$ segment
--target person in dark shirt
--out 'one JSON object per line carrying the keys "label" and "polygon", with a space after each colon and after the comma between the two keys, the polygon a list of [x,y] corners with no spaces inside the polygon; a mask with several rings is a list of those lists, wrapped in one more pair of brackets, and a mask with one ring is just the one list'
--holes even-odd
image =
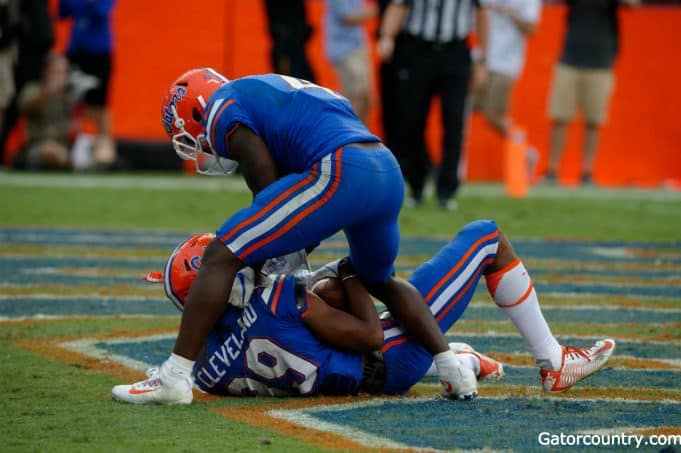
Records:
{"label": "person in dark shirt", "polygon": [[[425,188],[431,165],[425,141],[426,122],[431,102],[435,95],[440,95],[443,136],[442,145],[442,160],[439,166],[436,184],[437,199],[440,207],[449,211],[457,209],[456,194],[460,184],[459,162],[463,144],[466,111],[465,106],[469,88],[482,86],[486,75],[485,59],[488,39],[488,12],[485,3],[479,0],[448,0],[440,2],[431,2],[423,0],[392,0],[383,14],[377,48],[377,54],[384,65],[392,61],[391,66],[384,66],[399,93],[396,104],[400,133],[395,139],[394,149],[411,193],[406,205],[416,207],[424,203]],[[473,64],[468,39],[474,31],[478,37],[480,56]]]}
{"label": "person in dark shirt", "polygon": [[304,0],[265,0],[265,4],[269,31],[272,40],[271,57],[273,72],[285,75],[289,75],[309,81],[314,83],[316,78],[307,56],[305,46],[314,31],[307,19],[306,9]]}
{"label": "person in dark shirt", "polygon": [[613,66],[619,50],[619,26],[617,12],[620,5],[637,6],[641,0],[568,0],[567,30],[561,57],[556,67],[549,102],[549,115],[553,122],[550,145],[550,154],[546,182],[554,182],[565,143],[567,128],[578,108],[582,109],[586,124],[583,146],[584,157],[581,178],[582,184],[591,184],[593,170],[601,125],[606,121],[608,105],[614,86]]}
{"label": "person in dark shirt", "polygon": [[64,19],[72,19],[73,22],[68,47],[67,55],[71,64],[87,75],[96,77],[99,81],[98,85],[87,92],[85,96],[85,116],[92,120],[97,129],[97,135],[92,152],[92,160],[95,166],[102,169],[113,167],[116,160],[115,146],[111,132],[111,119],[108,107],[109,99],[109,88],[112,71],[113,51],[114,45],[113,40],[111,19],[116,0],[59,0],[59,18]]}

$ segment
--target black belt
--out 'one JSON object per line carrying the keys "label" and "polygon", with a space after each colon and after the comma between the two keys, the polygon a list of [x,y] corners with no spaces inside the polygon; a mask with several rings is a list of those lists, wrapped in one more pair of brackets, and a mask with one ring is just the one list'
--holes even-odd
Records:
{"label": "black belt", "polygon": [[386,369],[384,357],[380,351],[374,351],[364,355],[362,377],[359,388],[360,392],[375,394],[381,393],[386,381]]}
{"label": "black belt", "polygon": [[452,49],[467,49],[468,45],[466,40],[458,39],[454,39],[446,42],[434,41],[429,41],[417,36],[411,35],[405,33],[405,34],[400,35],[401,40],[409,45],[414,46],[417,48],[432,50],[436,51]]}

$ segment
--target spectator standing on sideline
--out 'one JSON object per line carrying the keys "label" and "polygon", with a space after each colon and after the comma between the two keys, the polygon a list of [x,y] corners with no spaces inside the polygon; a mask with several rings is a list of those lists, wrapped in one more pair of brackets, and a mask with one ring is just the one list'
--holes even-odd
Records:
{"label": "spectator standing on sideline", "polygon": [[640,0],[567,0],[568,13],[567,20],[567,29],[561,58],[555,69],[548,107],[550,117],[553,123],[550,140],[550,157],[545,182],[555,182],[560,159],[565,143],[567,128],[578,108],[582,108],[585,121],[585,133],[583,141],[583,164],[581,178],[582,184],[591,184],[601,125],[605,122],[610,99],[614,86],[613,66],[619,49],[619,23],[617,13],[620,4],[635,6],[640,5]]}
{"label": "spectator standing on sideline", "polygon": [[522,71],[526,55],[526,38],[533,33],[539,20],[541,8],[541,0],[488,0],[486,4],[490,8],[489,47],[487,57],[487,67],[488,73],[486,82],[482,88],[475,93],[475,107],[481,110],[488,123],[500,134],[505,137],[509,132],[512,122],[508,115],[512,90],[515,83]]}
{"label": "spectator standing on sideline", "polygon": [[[438,201],[441,207],[448,210],[456,209],[455,195],[460,182],[458,172],[465,122],[465,105],[470,85],[477,87],[484,83],[486,73],[485,62],[488,39],[488,12],[478,0],[393,0],[385,10],[378,43],[378,55],[384,61],[390,60],[395,54],[400,99],[399,104],[401,136],[394,149],[412,193],[409,205],[416,206],[423,202],[423,191],[429,169],[429,159],[426,149],[424,132],[430,104],[433,96],[439,93],[441,100],[443,130],[442,161],[436,183]],[[475,27],[482,56],[471,66],[471,54],[467,41]]]}
{"label": "spectator standing on sideline", "polygon": [[116,0],[59,0],[59,15],[61,19],[72,18],[73,20],[67,55],[71,63],[84,73],[95,77],[99,80],[99,84],[85,94],[85,116],[93,121],[97,129],[97,136],[93,145],[92,160],[96,166],[103,168],[111,167],[115,163],[116,157],[115,145],[112,138],[110,113],[108,107],[109,84],[112,71],[113,40],[111,22],[112,13]]}
{"label": "spectator standing on sideline", "polygon": [[367,49],[367,37],[362,24],[375,16],[377,12],[377,7],[375,3],[362,0],[326,0],[325,31],[325,46],[327,57],[332,63],[340,82],[343,94],[349,99],[358,117],[366,124],[370,105],[370,82],[371,66]]}
{"label": "spectator standing on sideline", "polygon": [[315,76],[307,56],[305,46],[313,32],[312,26],[308,23],[305,4],[305,0],[265,0],[265,4],[269,27],[269,31],[272,39],[271,59],[273,71],[279,74],[289,75],[315,83]]}
{"label": "spectator standing on sideline", "polygon": [[14,95],[7,108],[0,138],[0,145],[4,157],[7,138],[19,117],[18,104],[18,96],[24,85],[30,81],[36,81],[41,79],[46,58],[54,42],[54,35],[52,22],[48,10],[47,0],[21,0],[19,4],[19,21],[17,43],[17,59],[14,68],[14,82],[15,86]]}
{"label": "spectator standing on sideline", "polygon": [[[391,59],[380,61],[379,68],[379,77],[381,117],[383,132],[383,138],[385,143],[391,150],[395,150],[399,143],[400,125],[400,120],[398,108],[399,92],[397,73],[396,69],[399,65],[397,63],[398,55],[394,54]],[[380,30],[382,26],[385,11],[391,0],[378,0],[380,21],[376,39],[380,38]]]}

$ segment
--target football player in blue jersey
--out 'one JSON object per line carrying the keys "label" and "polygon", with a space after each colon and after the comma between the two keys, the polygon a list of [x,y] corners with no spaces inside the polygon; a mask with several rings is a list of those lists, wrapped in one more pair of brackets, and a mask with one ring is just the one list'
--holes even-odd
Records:
{"label": "football player in blue jersey", "polygon": [[[437,375],[432,357],[422,343],[407,334],[387,311],[379,321],[372,298],[347,258],[309,274],[256,276],[253,270],[241,271],[230,295],[230,303],[211,331],[205,348],[194,365],[194,383],[203,390],[214,394],[247,396],[262,395],[270,396],[373,393],[402,394],[426,375]],[[536,359],[544,391],[563,391],[603,367],[614,350],[615,342],[609,339],[598,341],[590,349],[559,345],[542,315],[529,275],[508,241],[493,221],[477,221],[466,226],[430,260],[417,268],[409,280],[424,298],[442,333],[448,331],[469,304],[480,278],[484,274],[490,295],[516,326]],[[198,262],[215,235],[205,234],[194,236],[177,247],[168,261],[163,279],[167,296],[181,309],[196,278]],[[159,370],[154,368],[148,371],[149,379],[134,384],[115,386],[112,393],[115,400],[137,403],[188,403],[192,401],[191,380],[180,381],[159,394]],[[449,343],[450,350],[477,379],[500,379],[504,369],[500,363],[477,352],[465,343]]]}
{"label": "football player in blue jersey", "polygon": [[469,399],[476,395],[476,380],[451,350],[418,291],[394,276],[393,264],[398,252],[399,240],[398,214],[403,203],[404,185],[400,168],[392,153],[364,125],[354,113],[348,100],[329,89],[292,77],[274,74],[251,76],[230,81],[210,68],[189,70],[171,84],[163,104],[162,121],[179,157],[195,162],[197,172],[212,175],[233,173],[237,166],[254,196],[252,204],[228,218],[216,233],[216,237],[207,247],[197,279],[187,297],[177,340],[172,355],[161,365],[159,395],[176,382],[190,378],[194,363],[209,333],[222,313],[236,273],[245,266],[254,267],[268,259],[294,253],[312,246],[342,230],[349,244],[349,257],[360,278],[374,296],[382,300],[410,334],[420,340],[435,360],[444,391],[452,398]]}

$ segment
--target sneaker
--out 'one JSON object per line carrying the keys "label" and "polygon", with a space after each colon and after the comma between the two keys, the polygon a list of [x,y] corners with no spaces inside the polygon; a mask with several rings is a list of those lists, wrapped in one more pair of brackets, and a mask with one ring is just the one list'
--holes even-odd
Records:
{"label": "sneaker", "polygon": [[112,388],[112,395],[113,399],[121,402],[137,404],[191,404],[193,397],[191,378],[180,376],[171,385],[167,385],[164,381],[163,376],[167,373],[162,365],[162,368],[155,367],[147,370],[147,379],[130,385],[118,385]]}
{"label": "sneaker", "polygon": [[551,171],[547,171],[541,179],[541,182],[548,185],[555,185],[557,182],[557,178],[555,172]]}
{"label": "sneaker", "polygon": [[540,374],[542,381],[542,387],[545,392],[557,392],[566,391],[576,383],[593,374],[602,368],[608,360],[615,348],[615,341],[611,339],[605,339],[596,342],[591,348],[578,348],[574,346],[562,346],[563,354],[561,368],[557,371],[553,371],[546,368],[540,368]]}
{"label": "sneaker", "polygon": [[439,370],[439,379],[442,386],[442,396],[450,399],[467,400],[474,399],[477,395],[477,380],[473,371],[464,366],[443,370]]}
{"label": "sneaker", "polygon": [[440,199],[438,202],[441,209],[449,212],[453,212],[458,210],[458,202],[454,199]]}
{"label": "sneaker", "polygon": [[584,173],[581,175],[580,182],[581,180],[581,185],[586,186],[592,186],[594,185],[591,173]]}
{"label": "sneaker", "polygon": [[477,381],[488,380],[498,381],[504,376],[503,364],[474,350],[470,345],[463,343],[457,345],[456,349],[452,348],[453,343],[450,343],[450,348],[458,355],[468,354],[472,355],[478,359],[480,372],[477,376]]}
{"label": "sneaker", "polygon": [[419,207],[423,205],[423,198],[421,197],[415,197],[411,196],[406,199],[406,207],[410,209],[414,209]]}

